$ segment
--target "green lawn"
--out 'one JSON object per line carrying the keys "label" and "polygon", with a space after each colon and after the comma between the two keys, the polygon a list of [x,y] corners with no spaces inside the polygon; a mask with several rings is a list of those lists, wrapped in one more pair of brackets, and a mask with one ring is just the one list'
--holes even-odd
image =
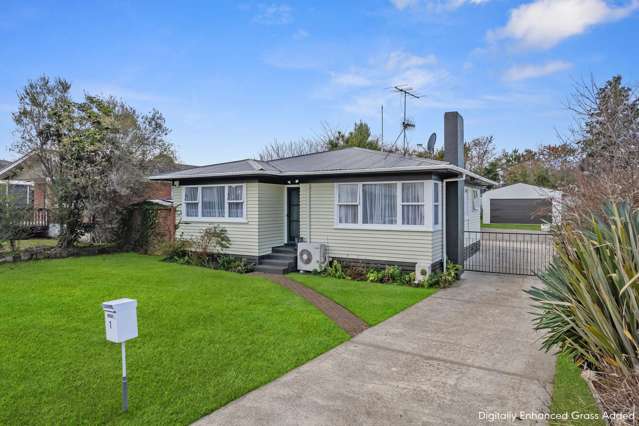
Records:
{"label": "green lawn", "polygon": [[[40,247],[54,247],[57,243],[57,239],[30,239],[26,240],[17,240],[18,246],[18,250],[21,250],[29,248]],[[0,253],[4,252],[9,251],[9,242],[0,245]]]}
{"label": "green lawn", "polygon": [[593,396],[585,381],[580,376],[581,371],[566,355],[558,355],[557,360],[554,382],[554,387],[551,408],[551,413],[568,413],[568,420],[564,420],[551,422],[552,425],[572,425],[576,426],[585,425],[591,426],[595,425],[600,426],[605,426],[604,420],[597,420],[575,419],[571,418],[571,413],[575,412],[582,413],[587,413],[587,417],[601,416]]}
{"label": "green lawn", "polygon": [[[94,424],[98,423],[187,424],[347,340],[348,335],[309,303],[282,287],[257,277],[161,262],[158,258],[133,254],[112,255],[31,262],[0,266],[0,387],[0,424]],[[130,410],[126,415],[120,412],[120,385],[121,377],[120,346],[106,341],[101,302],[122,297],[138,299],[139,337],[127,343]]]}
{"label": "green lawn", "polygon": [[292,279],[313,289],[346,308],[369,324],[374,325],[379,323],[434,293],[436,289],[426,289],[395,285],[382,284],[323,277],[318,275],[293,273],[289,275]]}
{"label": "green lawn", "polygon": [[486,224],[482,223],[480,228],[491,229],[517,230],[522,230],[541,231],[541,224]]}

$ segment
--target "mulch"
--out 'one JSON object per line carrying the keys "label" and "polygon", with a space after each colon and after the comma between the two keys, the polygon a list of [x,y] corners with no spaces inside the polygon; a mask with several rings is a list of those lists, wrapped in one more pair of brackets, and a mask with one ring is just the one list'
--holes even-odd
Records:
{"label": "mulch", "polygon": [[252,274],[263,277],[288,289],[307,300],[319,309],[345,331],[351,336],[355,336],[370,327],[365,322],[343,307],[330,299],[307,287],[283,275],[276,275],[256,272]]}

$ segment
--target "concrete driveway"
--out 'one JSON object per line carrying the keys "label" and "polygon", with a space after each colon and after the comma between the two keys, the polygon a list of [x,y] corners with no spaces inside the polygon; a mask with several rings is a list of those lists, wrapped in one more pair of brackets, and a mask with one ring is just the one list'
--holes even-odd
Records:
{"label": "concrete driveway", "polygon": [[[200,420],[198,424],[241,425],[314,425],[391,424],[474,425],[488,422],[489,416],[499,413],[542,413],[546,411],[551,397],[554,362],[553,356],[538,351],[537,337],[531,327],[528,300],[522,289],[536,283],[536,278],[466,272],[459,285],[442,291],[375,327],[368,329],[350,341],[233,402]],[[545,423],[524,418],[516,424]]]}

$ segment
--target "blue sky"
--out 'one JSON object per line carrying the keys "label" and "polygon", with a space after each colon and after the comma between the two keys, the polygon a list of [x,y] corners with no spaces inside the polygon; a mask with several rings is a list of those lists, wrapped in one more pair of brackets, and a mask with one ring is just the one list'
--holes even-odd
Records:
{"label": "blue sky", "polygon": [[10,113],[16,109],[16,91],[29,80],[44,74],[68,78],[78,96],[85,92],[118,96],[144,112],[154,107],[164,114],[182,162],[204,164],[256,156],[262,146],[276,140],[285,141],[318,136],[326,124],[333,129],[349,129],[357,119],[367,121],[376,135],[380,132],[379,106],[385,107],[385,141],[394,140],[400,125],[400,98],[387,88],[394,84],[408,84],[424,97],[409,104],[409,115],[418,125],[408,138],[413,143],[421,143],[435,130],[442,141],[443,112],[457,109],[465,118],[466,137],[494,135],[498,148],[529,147],[557,141],[556,132],[566,133],[572,118],[565,105],[575,82],[593,76],[599,82],[621,73],[627,84],[638,85],[639,61],[639,0],[526,0],[393,0],[300,2],[144,1],[3,1],[0,8],[0,158],[16,158],[9,149],[14,137]]}

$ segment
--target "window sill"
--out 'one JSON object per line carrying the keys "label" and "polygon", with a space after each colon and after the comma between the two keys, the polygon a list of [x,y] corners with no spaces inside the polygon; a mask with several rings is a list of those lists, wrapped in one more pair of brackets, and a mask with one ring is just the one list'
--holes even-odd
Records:
{"label": "window sill", "polygon": [[205,218],[182,217],[182,224],[195,223],[248,223],[248,220],[245,218]]}
{"label": "window sill", "polygon": [[391,231],[402,231],[425,232],[431,232],[436,229],[431,228],[426,226],[408,225],[373,225],[375,224],[367,225],[355,225],[341,224],[337,224],[333,227],[336,229],[363,230]]}

